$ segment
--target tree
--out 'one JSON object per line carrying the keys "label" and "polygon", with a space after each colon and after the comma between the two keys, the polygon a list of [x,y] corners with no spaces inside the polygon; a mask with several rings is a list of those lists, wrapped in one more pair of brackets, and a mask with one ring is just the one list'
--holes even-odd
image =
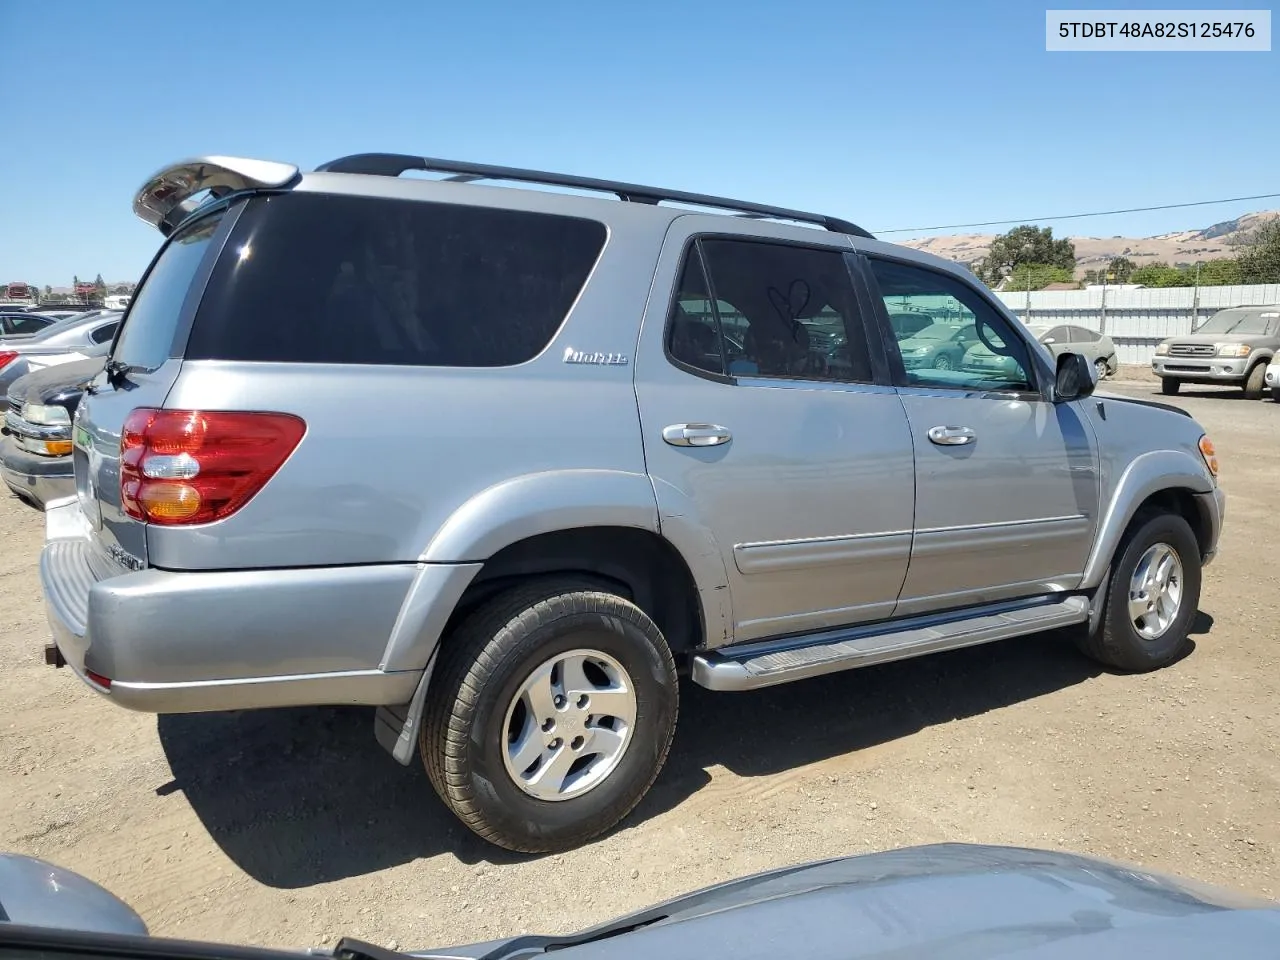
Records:
{"label": "tree", "polygon": [[1190,285],[1193,281],[1185,272],[1169,265],[1168,263],[1157,261],[1134,269],[1130,275],[1130,282],[1148,287],[1173,287]]}
{"label": "tree", "polygon": [[45,297],[48,297],[52,295],[52,289],[51,285],[46,284],[43,289]]}
{"label": "tree", "polygon": [[1019,267],[1008,276],[1004,291],[1014,291],[1039,290],[1051,283],[1070,282],[1073,278],[1072,271],[1064,268],[1041,264],[1028,264]]}
{"label": "tree", "polygon": [[1030,225],[1021,225],[994,239],[987,257],[978,262],[976,273],[988,284],[995,284],[1007,275],[1015,275],[1022,266],[1033,265],[1058,268],[1073,274],[1076,263],[1074,245],[1067,239],[1053,239],[1052,228],[1040,228]]}
{"label": "tree", "polygon": [[1280,218],[1273,218],[1252,232],[1244,246],[1244,252],[1239,256],[1240,282],[1251,284],[1272,283],[1280,283]]}
{"label": "tree", "polygon": [[100,294],[105,293],[106,289],[106,284],[100,272],[95,278],[94,285],[97,290]]}
{"label": "tree", "polygon": [[1122,256],[1113,259],[1110,263],[1108,269],[1108,282],[1119,283],[1128,283],[1136,267],[1135,263],[1126,257]]}

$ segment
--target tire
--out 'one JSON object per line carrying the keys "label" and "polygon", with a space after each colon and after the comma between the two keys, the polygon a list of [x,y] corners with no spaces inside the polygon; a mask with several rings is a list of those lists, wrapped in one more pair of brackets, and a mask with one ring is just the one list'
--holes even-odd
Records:
{"label": "tire", "polygon": [[1100,382],[1106,379],[1111,371],[1105,358],[1097,358],[1094,363],[1097,379]]}
{"label": "tire", "polygon": [[1255,364],[1248,373],[1244,385],[1244,395],[1247,400],[1261,400],[1264,394],[1266,365],[1263,361]]}
{"label": "tire", "polygon": [[[1107,582],[1105,604],[1097,630],[1091,634],[1086,627],[1075,634],[1078,647],[1086,655],[1108,666],[1129,672],[1146,672],[1166,666],[1184,655],[1189,646],[1189,630],[1198,608],[1201,586],[1201,561],[1198,542],[1187,520],[1176,514],[1160,512],[1143,514],[1135,518],[1119,547]],[[1149,638],[1140,634],[1137,620],[1131,617],[1129,604],[1131,581],[1140,563],[1149,551],[1158,550],[1161,545],[1172,549],[1180,565],[1180,599],[1167,627],[1157,636]]]}
{"label": "tire", "polygon": [[1180,381],[1166,377],[1161,379],[1161,390],[1164,395],[1174,395],[1178,394],[1180,386]]}
{"label": "tire", "polygon": [[1271,391],[1271,398],[1273,402],[1280,403],[1280,387],[1272,387],[1270,393]]}
{"label": "tire", "polygon": [[[678,709],[678,681],[673,657],[659,629],[637,605],[578,579],[547,578],[525,584],[486,600],[444,641],[419,738],[419,748],[432,785],[443,801],[469,829],[492,844],[521,853],[545,853],[571,849],[604,833],[620,822],[647,792],[664,765],[674,733]],[[568,693],[563,665],[577,661],[579,679],[617,681],[614,692],[631,688],[634,723],[622,723],[623,745],[612,760],[588,748],[598,739],[607,746],[616,743],[617,729],[604,734],[598,724],[619,722],[595,717],[596,727],[582,725],[591,717],[575,703],[550,703],[557,690]],[[519,727],[536,757],[523,774],[545,770],[556,775],[552,783],[578,784],[553,799],[540,798],[529,791],[553,791],[547,784],[519,785],[509,759],[509,728]],[[550,671],[541,702],[556,725],[550,731],[533,721],[533,701],[521,692],[551,662],[562,665],[558,688]],[[585,764],[576,774],[550,762],[563,756]],[[550,734],[565,733],[553,751]],[[595,771],[599,777],[583,788]]]}
{"label": "tire", "polygon": [[934,360],[933,368],[942,371],[950,371],[953,367],[951,359],[947,354],[941,354]]}

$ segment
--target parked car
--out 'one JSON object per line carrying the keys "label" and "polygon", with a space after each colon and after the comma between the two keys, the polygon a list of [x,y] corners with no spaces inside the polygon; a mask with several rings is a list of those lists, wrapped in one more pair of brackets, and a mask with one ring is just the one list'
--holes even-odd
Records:
{"label": "parked car", "polygon": [[[1077,325],[1042,325],[1032,324],[1025,328],[1056,357],[1068,352],[1083,355],[1093,366],[1097,380],[1103,380],[1118,373],[1118,358],[1114,344],[1110,337]],[[964,369],[969,372],[999,371],[1000,375],[1007,376],[1010,371],[1011,358],[999,355],[980,342],[974,342],[967,352],[963,362]]]}
{"label": "parked car", "polygon": [[50,327],[38,334],[20,341],[0,341],[0,398],[5,397],[10,386],[19,378],[30,372],[59,364],[95,357],[105,357],[119,326],[121,315],[117,313],[100,313],[81,320],[73,319]]}
{"label": "parked car", "polygon": [[57,318],[48,315],[26,311],[5,311],[0,313],[0,342],[20,338],[28,338],[45,330],[56,322]]}
{"label": "parked car", "polygon": [[894,310],[889,309],[889,318],[895,338],[900,341],[909,338],[919,331],[935,323],[935,319],[931,314],[915,311]]}
{"label": "parked car", "polygon": [[1280,305],[1228,308],[1214,314],[1192,334],[1169,338],[1157,345],[1152,362],[1153,372],[1161,378],[1162,393],[1176,394],[1183,383],[1234,385],[1242,387],[1247,399],[1260,399],[1264,393],[1266,368],[1280,347]]}
{"label": "parked car", "polygon": [[[77,497],[47,506],[41,578],[54,641],[45,654],[119,706],[166,713],[332,703],[376,705],[376,737],[403,764],[419,749],[434,788],[471,831],[504,848],[536,852],[573,847],[611,828],[633,809],[661,771],[676,727],[679,674],[714,691],[739,691],[1062,627],[1095,659],[1123,670],[1155,670],[1186,653],[1204,566],[1216,553],[1224,506],[1212,443],[1193,417],[1162,404],[1093,396],[1093,368],[1079,353],[1053,357],[966,268],[880,240],[835,217],[631,184],[381,153],[340,159],[305,174],[288,164],[215,157],[180,163],[143,184],[133,209],[166,237],[137,290],[107,362],[77,407],[73,452]],[[976,337],[1017,362],[1001,377],[905,365],[888,313],[903,306],[971,314]],[[612,193],[622,200],[397,175],[416,170]],[[813,347],[808,321],[834,314],[846,326],[845,363]],[[742,343],[732,352],[721,319],[741,318]]]}
{"label": "parked car", "polygon": [[1273,356],[1265,371],[1264,379],[1267,387],[1270,388],[1272,400],[1280,403],[1280,356]]}
{"label": "parked car", "polygon": [[899,348],[903,364],[906,368],[929,367],[942,371],[955,370],[961,367],[964,356],[970,345],[978,342],[974,324],[961,324],[934,323],[913,333],[908,337],[899,341]]}
{"label": "parked car", "polygon": [[72,455],[72,419],[87,382],[103,369],[105,357],[98,357],[51,366],[19,377],[9,388],[0,444],[0,476],[15,495],[41,511],[48,502],[75,494]]}
{"label": "parked car", "polygon": [[124,902],[82,876],[30,857],[0,855],[0,959],[82,960],[91,956],[182,958],[189,960],[294,960],[302,956],[368,960],[402,957],[418,960],[524,960],[542,955],[572,960],[629,960],[659,956],[668,960],[854,960],[874,957],[985,960],[1076,958],[1120,960],[1142,957],[1182,960],[1275,958],[1280,935],[1280,906],[1277,902],[1100,858],[1025,848],[955,843],[924,845],[797,864],[760,872],[687,893],[573,933],[508,935],[481,943],[418,948],[406,954],[342,936],[334,945],[287,952],[152,937],[141,917]]}

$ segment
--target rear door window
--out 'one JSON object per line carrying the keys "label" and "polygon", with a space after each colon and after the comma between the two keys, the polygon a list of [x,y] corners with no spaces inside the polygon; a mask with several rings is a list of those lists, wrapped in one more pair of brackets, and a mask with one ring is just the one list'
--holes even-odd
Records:
{"label": "rear door window", "polygon": [[525,363],[545,349],[566,318],[603,248],[607,231],[602,223],[580,218],[495,208],[376,198],[298,193],[252,201],[242,214],[212,274],[186,346],[186,358],[244,361],[494,367]]}

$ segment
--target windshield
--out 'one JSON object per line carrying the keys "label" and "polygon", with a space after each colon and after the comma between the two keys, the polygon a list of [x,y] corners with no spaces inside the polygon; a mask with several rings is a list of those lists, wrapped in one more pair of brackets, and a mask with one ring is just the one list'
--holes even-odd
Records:
{"label": "windshield", "polygon": [[1280,311],[1268,311],[1262,312],[1250,310],[1231,309],[1221,311],[1213,316],[1194,332],[1209,334],[1266,334],[1275,329],[1280,315]]}

